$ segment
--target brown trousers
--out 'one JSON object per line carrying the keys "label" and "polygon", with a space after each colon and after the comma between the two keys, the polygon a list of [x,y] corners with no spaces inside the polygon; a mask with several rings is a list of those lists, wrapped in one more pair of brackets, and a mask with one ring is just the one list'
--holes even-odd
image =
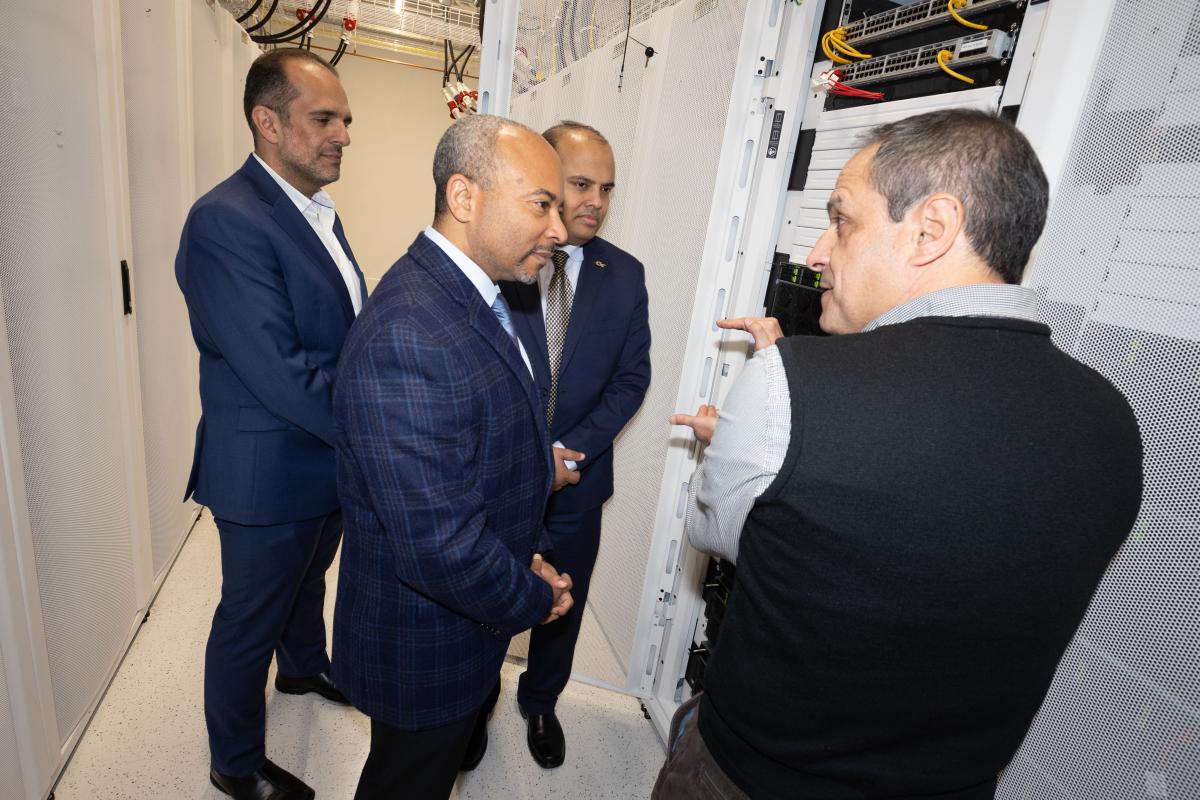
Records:
{"label": "brown trousers", "polygon": [[667,760],[660,772],[651,796],[651,800],[749,800],[749,796],[734,784],[718,765],[705,745],[698,729],[699,703],[702,695],[698,694],[681,705],[671,720]]}

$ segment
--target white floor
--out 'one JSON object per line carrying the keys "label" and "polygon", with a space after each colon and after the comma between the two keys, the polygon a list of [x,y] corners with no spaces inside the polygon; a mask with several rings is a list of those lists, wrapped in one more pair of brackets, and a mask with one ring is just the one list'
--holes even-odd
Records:
{"label": "white floor", "polygon": [[[210,619],[219,594],[219,553],[215,528],[207,511],[192,533],[100,707],[55,790],[56,800],[105,800],[167,798],[216,800],[225,797],[208,783],[208,757],[202,707],[203,653]],[[502,675],[504,692],[491,722],[488,752],[478,770],[461,776],[453,796],[464,800],[537,798],[568,794],[576,798],[627,800],[647,797],[664,756],[663,745],[634,698],[572,680],[557,707],[567,738],[567,761],[560,769],[544,770],[534,764],[525,745],[523,721],[515,708],[515,686],[521,667],[506,663]],[[275,762],[302,776],[322,800],[351,799],[369,744],[369,721],[355,710],[332,705],[311,695],[286,697],[268,689],[267,755]],[[330,571],[330,600],[325,611],[330,618],[337,564]]]}

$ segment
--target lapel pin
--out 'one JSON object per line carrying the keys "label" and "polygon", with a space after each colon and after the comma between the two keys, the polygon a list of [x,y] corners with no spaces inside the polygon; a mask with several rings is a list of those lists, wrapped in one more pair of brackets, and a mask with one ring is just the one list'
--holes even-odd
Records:
{"label": "lapel pin", "polygon": [[603,270],[606,266],[605,262],[601,260],[597,259],[595,262],[595,266]]}

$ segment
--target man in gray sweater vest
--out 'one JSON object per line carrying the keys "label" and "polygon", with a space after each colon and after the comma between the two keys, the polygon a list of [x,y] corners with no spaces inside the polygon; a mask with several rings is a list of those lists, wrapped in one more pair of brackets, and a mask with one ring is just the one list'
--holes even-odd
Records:
{"label": "man in gray sweater vest", "polygon": [[823,275],[821,328],[838,336],[781,338],[773,319],[723,320],[754,335],[758,351],[734,385],[718,418],[713,407],[671,418],[711,443],[690,485],[687,531],[691,545],[737,563],[737,580],[706,675],[706,692],[683,704],[672,724],[670,753],[655,788],[655,798],[910,798],[991,799],[998,775],[1020,745],[1107,564],[1133,525],[1142,498],[1141,441],[1129,403],[1104,377],[1058,350],[1037,315],[1037,296],[1018,282],[1046,218],[1047,181],[1030,144],[1012,125],[984,112],[950,109],[880,126],[844,168],[828,203],[830,224],[807,262]]}

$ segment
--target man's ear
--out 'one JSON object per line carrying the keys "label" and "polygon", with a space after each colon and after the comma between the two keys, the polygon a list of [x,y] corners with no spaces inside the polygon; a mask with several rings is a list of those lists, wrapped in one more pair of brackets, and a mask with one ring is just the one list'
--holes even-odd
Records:
{"label": "man's ear", "polygon": [[251,119],[260,138],[273,144],[278,144],[281,137],[280,130],[283,122],[275,111],[263,105],[257,105],[251,111]]}
{"label": "man's ear", "polygon": [[450,214],[460,223],[469,222],[477,212],[479,201],[479,185],[464,175],[456,173],[449,178],[447,183],[445,200]]}
{"label": "man's ear", "polygon": [[952,195],[945,193],[937,193],[927,198],[914,210],[916,227],[915,232],[917,239],[914,245],[914,266],[925,266],[941,258],[953,247],[964,227],[964,209],[960,200]]}

